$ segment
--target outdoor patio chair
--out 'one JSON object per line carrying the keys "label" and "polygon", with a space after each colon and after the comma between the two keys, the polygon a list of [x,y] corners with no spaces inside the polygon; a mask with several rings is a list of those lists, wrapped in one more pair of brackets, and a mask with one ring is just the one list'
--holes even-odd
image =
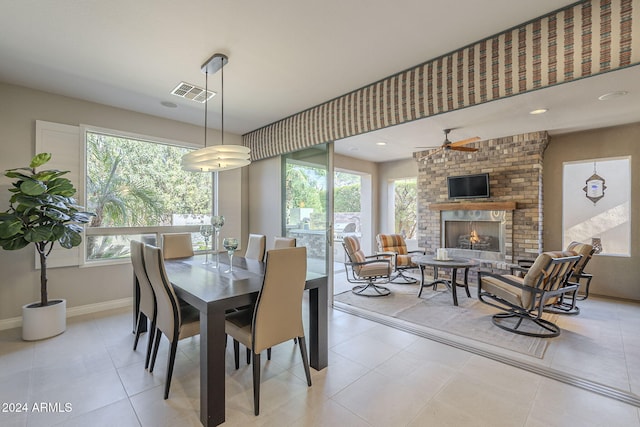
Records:
{"label": "outdoor patio chair", "polygon": [[347,281],[358,284],[352,288],[352,292],[357,295],[374,297],[389,295],[391,291],[386,287],[380,285],[380,283],[388,283],[392,271],[391,260],[383,255],[376,255],[366,256],[361,248],[359,239],[354,236],[345,236],[342,243],[348,260],[345,264],[347,268]]}
{"label": "outdoor patio chair", "polygon": [[542,317],[545,307],[555,304],[562,295],[575,292],[579,285],[567,282],[576,264],[580,261],[581,255],[565,256],[556,252],[546,252],[539,255],[524,277],[518,277],[514,275],[502,275],[485,271],[478,271],[478,299],[488,305],[498,308],[502,311],[492,316],[493,324],[505,330],[522,335],[545,338],[559,336],[560,328],[552,322]]}
{"label": "outdoor patio chair", "polygon": [[408,251],[405,239],[402,235],[396,234],[378,234],[376,238],[378,249],[378,254],[387,256],[391,258],[392,265],[395,271],[395,275],[390,280],[391,283],[395,283],[410,284],[417,283],[417,279],[410,277],[405,274],[406,270],[419,268],[412,260],[412,254],[416,254],[425,255],[425,251],[421,250]]}
{"label": "outdoor patio chair", "polygon": [[[591,280],[593,276],[584,272],[584,268],[592,257],[594,252],[594,247],[590,244],[572,241],[567,247],[566,250],[561,253],[566,256],[580,255],[581,257],[579,261],[575,266],[567,283],[574,283],[579,285],[578,291],[561,295],[553,306],[545,308],[547,311],[562,314],[578,314],[580,310],[576,305],[576,301],[587,299],[589,294],[589,288]],[[528,260],[518,260],[518,267],[512,268],[512,272],[517,270],[525,272],[530,268],[533,262]],[[580,282],[585,279],[584,288]]]}

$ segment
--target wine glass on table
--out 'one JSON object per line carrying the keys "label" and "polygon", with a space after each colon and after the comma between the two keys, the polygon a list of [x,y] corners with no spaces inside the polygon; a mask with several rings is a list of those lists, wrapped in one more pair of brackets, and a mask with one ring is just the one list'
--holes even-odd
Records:
{"label": "wine glass on table", "polygon": [[211,225],[201,225],[199,230],[201,235],[203,236],[205,243],[206,250],[205,251],[205,260],[202,264],[209,264],[210,262],[208,259],[209,248],[208,243],[210,237],[212,236],[213,232],[213,226]]}
{"label": "wine glass on table", "polygon": [[223,226],[225,222],[225,217],[220,215],[216,215],[211,217],[211,224],[213,228],[215,235],[215,245],[214,250],[216,258],[216,262],[214,268],[219,268],[219,237],[220,231]]}
{"label": "wine glass on table", "polygon": [[232,273],[233,271],[233,258],[235,250],[238,248],[238,239],[236,238],[224,238],[223,241],[223,246],[227,251],[229,258],[229,263],[230,267],[229,270],[225,271],[225,273]]}

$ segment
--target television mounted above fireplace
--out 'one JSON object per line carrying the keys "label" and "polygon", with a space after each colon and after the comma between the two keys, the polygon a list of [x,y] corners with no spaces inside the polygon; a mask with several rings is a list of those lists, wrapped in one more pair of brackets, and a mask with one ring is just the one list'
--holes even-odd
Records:
{"label": "television mounted above fireplace", "polygon": [[484,198],[490,197],[489,178],[489,173],[483,173],[479,174],[456,176],[451,176],[447,177],[448,197],[451,199],[461,199]]}

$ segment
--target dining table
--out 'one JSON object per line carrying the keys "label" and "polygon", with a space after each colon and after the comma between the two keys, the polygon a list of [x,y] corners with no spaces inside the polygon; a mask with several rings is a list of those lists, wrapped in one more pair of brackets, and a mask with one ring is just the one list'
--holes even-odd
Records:
{"label": "dining table", "polygon": [[[200,311],[200,419],[203,425],[208,427],[222,424],[225,420],[225,357],[226,351],[225,314],[228,310],[254,303],[262,286],[266,264],[260,261],[237,256],[233,257],[233,272],[227,272],[229,268],[229,257],[219,253],[220,260],[218,268],[213,268],[217,263],[204,264],[205,256],[201,255],[181,259],[165,260],[165,268],[169,280],[173,285],[176,295],[182,300]],[[307,271],[305,288],[308,292],[308,327],[309,363],[312,368],[320,370],[328,366],[328,284],[327,275]],[[139,304],[137,283],[134,279],[134,310]]]}

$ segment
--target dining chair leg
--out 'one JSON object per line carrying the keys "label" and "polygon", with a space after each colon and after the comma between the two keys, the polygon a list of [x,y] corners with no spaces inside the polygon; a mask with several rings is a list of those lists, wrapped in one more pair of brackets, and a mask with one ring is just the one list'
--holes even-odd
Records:
{"label": "dining chair leg", "polygon": [[253,381],[254,403],[254,413],[256,416],[259,415],[260,393],[260,354],[253,353]]}
{"label": "dining chair leg", "polygon": [[239,368],[239,343],[235,338],[233,341],[234,352],[234,356],[235,368],[237,371]]}
{"label": "dining chair leg", "polygon": [[166,381],[165,387],[164,400],[168,399],[169,391],[171,383],[172,376],[175,360],[177,349],[178,340],[174,339],[171,344],[168,362]]}
{"label": "dining chair leg", "polygon": [[306,343],[305,337],[299,337],[298,340],[299,347],[300,349],[306,376],[308,386],[312,385],[309,365],[307,352]]}
{"label": "dining chair leg", "polygon": [[141,334],[141,321],[142,323],[141,314],[142,314],[139,310],[137,317],[135,335],[133,350],[136,351],[138,342]]}
{"label": "dining chair leg", "polygon": [[247,365],[249,365],[251,361],[251,350],[248,348],[246,348],[246,357]]}
{"label": "dining chair leg", "polygon": [[145,369],[148,369],[149,367],[150,360],[151,354],[153,347],[153,343],[155,336],[156,332],[155,322],[152,322],[150,329],[148,331],[149,336],[148,337],[148,342],[146,355],[145,362]]}
{"label": "dining chair leg", "polygon": [[267,351],[267,358],[270,362],[271,358],[271,348],[268,348]]}
{"label": "dining chair leg", "polygon": [[154,368],[158,350],[159,345],[162,334],[162,332],[158,330],[155,337],[155,340],[152,357],[151,358],[151,362],[149,370],[152,374]]}

